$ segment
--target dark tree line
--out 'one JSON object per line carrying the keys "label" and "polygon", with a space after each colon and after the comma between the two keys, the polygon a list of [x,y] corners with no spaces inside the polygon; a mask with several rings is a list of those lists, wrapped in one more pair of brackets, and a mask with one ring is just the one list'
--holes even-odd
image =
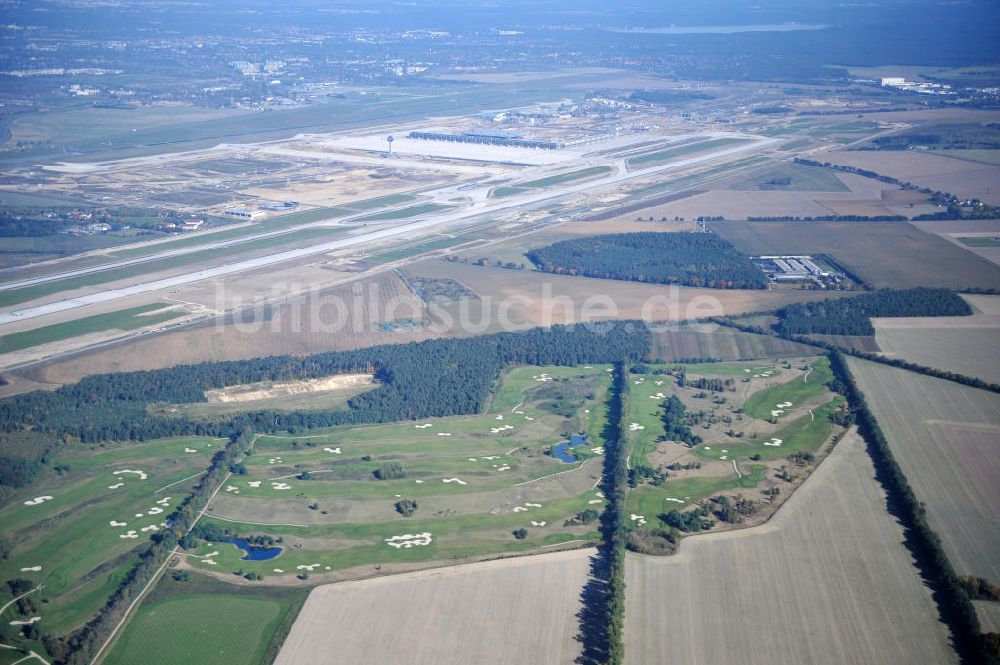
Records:
{"label": "dark tree line", "polygon": [[778,326],[778,332],[785,335],[798,334],[873,335],[875,331],[870,319],[872,317],[962,316],[973,314],[970,304],[948,289],[916,288],[905,290],[890,290],[874,292],[846,298],[791,304],[779,311],[782,320]]}
{"label": "dark tree line", "polygon": [[597,236],[558,242],[543,248],[530,250],[526,255],[539,269],[547,272],[610,279],[715,288],[768,289],[768,280],[758,267],[725,240],[712,233],[673,233],[639,232]]}
{"label": "dark tree line", "polygon": [[[445,339],[299,357],[285,356],[179,366],[160,370],[96,375],[51,392],[38,391],[0,400],[0,427],[7,432],[30,430],[92,442],[107,440],[141,440],[181,435],[231,436],[248,427],[256,431],[286,431],[294,433],[304,429],[467,414],[480,410],[505,364],[569,365],[612,361],[623,356],[637,360],[650,349],[649,332],[640,324],[620,322],[594,326],[558,327],[461,339]],[[205,401],[204,391],[244,383],[315,378],[338,373],[362,371],[372,368],[379,387],[350,399],[345,410],[313,412],[258,411],[240,414],[230,420],[206,421],[150,414],[150,405]]]}

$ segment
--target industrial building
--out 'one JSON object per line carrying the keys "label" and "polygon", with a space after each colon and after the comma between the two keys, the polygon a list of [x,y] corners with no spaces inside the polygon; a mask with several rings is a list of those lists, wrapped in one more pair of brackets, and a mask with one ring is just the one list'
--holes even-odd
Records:
{"label": "industrial building", "polygon": [[224,211],[224,216],[240,218],[249,220],[253,220],[264,216],[263,211],[253,211],[246,209],[237,209],[228,209]]}
{"label": "industrial building", "polygon": [[414,131],[408,134],[408,138],[414,139],[444,141],[485,145],[553,150],[559,149],[561,145],[555,142],[526,139],[516,134],[501,132],[467,132],[459,134]]}

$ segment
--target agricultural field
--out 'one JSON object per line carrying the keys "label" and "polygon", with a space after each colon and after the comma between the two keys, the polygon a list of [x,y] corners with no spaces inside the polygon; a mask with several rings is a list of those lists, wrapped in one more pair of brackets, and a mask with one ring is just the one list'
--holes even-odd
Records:
{"label": "agricultural field", "polygon": [[[597,514],[604,502],[596,486],[601,475],[605,397],[610,380],[608,367],[526,367],[506,371],[486,413],[475,416],[337,429],[300,436],[260,435],[244,475],[234,475],[211,504],[202,523],[248,535],[262,534],[283,540],[281,553],[274,559],[246,560],[246,553],[229,542],[203,542],[185,555],[186,564],[200,571],[256,573],[260,577],[293,581],[299,578],[340,579],[405,570],[435,562],[474,560],[503,553],[527,552],[568,543],[594,542]],[[572,449],[559,445],[579,434]],[[594,515],[570,521],[588,508]]]}
{"label": "agricultural field", "polygon": [[226,583],[206,576],[174,571],[165,576],[145,599],[103,661],[107,665],[186,665],[190,663],[209,665],[257,665],[274,659],[308,593],[304,588],[269,587],[264,589]]}
{"label": "agricultural field", "polygon": [[[425,306],[395,273],[390,272],[351,284],[318,291],[269,308],[256,315],[248,315],[243,324],[229,320],[223,325],[214,322],[137,338],[117,345],[112,349],[97,349],[88,353],[47,363],[25,373],[34,381],[50,384],[74,382],[87,375],[109,371],[131,371],[218,360],[236,360],[276,354],[298,354],[367,347],[385,343],[402,343],[442,336],[424,326],[387,331],[381,326],[387,315],[395,313],[399,317],[423,319]],[[337,302],[346,303],[342,310],[329,304]]]}
{"label": "agricultural field", "polygon": [[727,188],[737,190],[743,190],[828,192],[846,192],[851,190],[840,179],[837,174],[827,169],[814,168],[793,163],[785,163],[774,167],[757,171],[748,177],[735,179]]}
{"label": "agricultural field", "polygon": [[871,409],[876,416],[895,457],[919,500],[925,505],[929,524],[941,538],[943,548],[959,575],[975,575],[995,583],[1000,579],[1000,562],[995,555],[1000,549],[1000,529],[996,527],[1000,509],[1000,494],[995,480],[1000,472],[1000,457],[997,453],[1000,430],[996,415],[1000,412],[1000,395],[948,381],[857,359],[849,359],[850,368]]}
{"label": "agricultural field", "polygon": [[1000,204],[1000,166],[944,157],[936,153],[908,150],[904,151],[839,151],[821,154],[817,158],[821,161],[826,161],[839,165],[852,166],[890,176],[938,191],[947,191],[964,198],[978,198],[987,203]]}
{"label": "agricultural field", "polygon": [[[723,495],[747,500],[748,513],[731,524],[754,524],[765,518],[810,472],[827,450],[826,444],[843,430],[830,419],[843,408],[843,399],[827,389],[832,376],[827,358],[815,356],[777,362],[688,364],[684,365],[642,365],[632,369],[629,404],[629,469],[646,469],[627,496],[625,505],[633,525],[667,526],[667,513],[701,507],[711,497]],[[667,428],[664,409],[676,396],[687,411]],[[722,519],[720,527],[731,526]],[[678,433],[687,430],[686,438]]]}
{"label": "agricultural field", "polygon": [[921,286],[960,288],[1000,288],[1000,267],[936,235],[925,232],[908,223],[899,222],[712,222],[709,227],[749,255],[774,254],[825,254],[831,256],[860,278],[875,288],[907,288]]}
{"label": "agricultural field", "polygon": [[[1000,358],[996,353],[997,342],[1000,337],[1000,315],[978,313],[968,317],[902,318],[876,318],[872,320],[876,330],[875,338],[882,353],[887,357],[904,359],[922,365],[977,378],[994,383],[1000,383]],[[974,303],[989,300],[1000,305],[1000,296],[974,296]]]}
{"label": "agricultural field", "polygon": [[490,320],[497,322],[501,305],[506,317],[515,324],[529,326],[580,321],[587,303],[592,320],[616,318],[661,321],[678,321],[709,316],[731,315],[777,308],[793,302],[801,302],[829,297],[827,293],[801,290],[745,290],[698,288],[638,283],[551,274],[540,275],[537,271],[477,266],[459,262],[430,260],[408,266],[407,272],[421,278],[454,279],[481,296],[484,306],[494,308]]}
{"label": "agricultural field", "polygon": [[658,557],[630,554],[626,560],[625,662],[631,665],[663,663],[664,653],[677,662],[728,665],[765,662],[777,665],[864,663],[874,665],[902,665],[910,663],[958,663],[957,655],[950,649],[948,629],[939,621],[937,607],[905,547],[903,530],[887,511],[885,495],[874,479],[874,469],[861,438],[852,432],[843,438],[802,487],[761,527],[686,538],[677,556]]}
{"label": "agricultural field", "polygon": [[771,336],[754,334],[717,326],[711,326],[712,330],[704,329],[700,326],[681,326],[654,334],[652,355],[660,362],[679,362],[695,359],[735,360],[772,359],[807,356],[815,351],[808,346]]}
{"label": "agricultural field", "polygon": [[278,657],[275,665],[294,665],[322,660],[335,652],[343,663],[408,663],[412,665],[520,665],[526,663],[565,665],[580,662],[582,644],[578,639],[581,629],[578,617],[583,608],[581,597],[588,579],[593,550],[586,549],[487,562],[317,587],[310,595]]}
{"label": "agricultural field", "polygon": [[[82,624],[104,604],[135,559],[135,549],[163,527],[163,519],[187,495],[196,479],[208,466],[213,454],[222,447],[222,440],[190,437],[146,442],[89,446],[77,443],[59,449],[50,468],[28,488],[19,492],[0,512],[5,534],[16,542],[12,555],[0,562],[1,579],[24,578],[45,587],[33,595],[41,633],[60,635]],[[12,606],[3,614],[6,620],[20,620]]]}

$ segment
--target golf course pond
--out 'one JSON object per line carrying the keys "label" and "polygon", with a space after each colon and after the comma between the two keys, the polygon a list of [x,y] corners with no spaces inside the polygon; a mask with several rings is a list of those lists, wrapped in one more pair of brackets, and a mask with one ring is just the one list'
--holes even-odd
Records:
{"label": "golf course pond", "polygon": [[273,559],[280,555],[283,551],[283,547],[270,547],[253,545],[240,538],[233,538],[230,542],[240,549],[247,553],[240,560],[253,561],[261,561]]}

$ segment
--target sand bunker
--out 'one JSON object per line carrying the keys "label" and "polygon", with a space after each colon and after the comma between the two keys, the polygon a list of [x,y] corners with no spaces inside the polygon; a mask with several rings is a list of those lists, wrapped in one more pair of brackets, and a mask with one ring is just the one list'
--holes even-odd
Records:
{"label": "sand bunker", "polygon": [[782,445],[783,440],[778,438],[773,438],[769,441],[763,442],[763,446],[770,446],[777,447]]}
{"label": "sand bunker", "polygon": [[112,485],[109,485],[108,488],[112,490],[117,489],[123,486],[124,485],[123,481]]}
{"label": "sand bunker", "polygon": [[110,522],[109,523],[111,527],[123,527],[127,526],[127,522],[121,522],[114,520],[110,520]]}
{"label": "sand bunker", "polygon": [[485,456],[481,459],[488,460],[495,460],[500,459],[500,456],[493,455],[491,456]]}
{"label": "sand bunker", "polygon": [[421,429],[428,428],[432,426],[432,423],[425,423],[423,424],[415,425],[416,430],[417,429]]}
{"label": "sand bunker", "polygon": [[275,573],[281,574],[285,572],[283,569],[274,568],[273,571]]}
{"label": "sand bunker", "polygon": [[252,488],[258,488],[262,485],[262,481],[249,481],[248,480],[247,485]]}
{"label": "sand bunker", "polygon": [[326,452],[334,454],[341,454],[341,447],[334,448],[326,447],[323,450]]}
{"label": "sand bunker", "polygon": [[522,512],[527,512],[528,509],[520,506],[517,506],[513,508],[513,512],[517,513]]}
{"label": "sand bunker", "polygon": [[195,449],[186,447],[184,450],[185,453],[195,453],[198,451]]}
{"label": "sand bunker", "polygon": [[531,523],[532,526],[540,527],[544,527],[547,523],[546,521],[536,521],[532,520]]}
{"label": "sand bunker", "polygon": [[228,492],[234,492],[238,493],[238,489],[236,486],[230,485],[228,486],[227,486],[225,491]]}
{"label": "sand bunker", "polygon": [[45,496],[41,496],[28,500],[24,501],[24,505],[31,506],[39,505],[47,501],[53,500],[54,497],[46,495]]}
{"label": "sand bunker", "polygon": [[36,566],[24,567],[20,568],[20,572],[40,572],[43,566],[37,565]]}
{"label": "sand bunker", "polygon": [[495,417],[496,420],[500,420],[500,421],[504,420],[504,416],[501,414]]}
{"label": "sand bunker", "polygon": [[[463,481],[458,478],[446,478],[448,479],[443,479],[442,482],[447,483],[456,483],[461,485],[465,485],[468,484],[464,481]],[[420,483],[419,479],[417,482]]]}
{"label": "sand bunker", "polygon": [[217,565],[217,562],[213,559],[202,559],[202,563],[210,565]]}
{"label": "sand bunker", "polygon": [[171,497],[165,497],[156,501],[156,504],[164,507],[170,504]]}
{"label": "sand bunker", "polygon": [[524,419],[528,421],[532,421],[535,419],[532,417],[528,416],[524,416]]}
{"label": "sand bunker", "polygon": [[271,485],[274,490],[290,490],[292,486],[287,483],[283,482],[272,482]]}
{"label": "sand bunker", "polygon": [[208,391],[204,393],[207,401],[224,403],[235,402],[244,402],[317,392],[328,391],[374,384],[373,374],[345,374],[321,378],[270,384],[249,384]]}
{"label": "sand bunker", "polygon": [[476,462],[477,460],[477,458],[468,458],[468,461],[472,462]]}
{"label": "sand bunker", "polygon": [[511,469],[511,467],[507,465],[505,465],[498,468],[497,469],[498,472],[501,472],[506,471]]}
{"label": "sand bunker", "polygon": [[419,480],[415,480],[415,483],[419,484],[423,484],[423,482],[425,481],[417,479]]}
{"label": "sand bunker", "polygon": [[532,378],[537,382],[547,382],[552,380],[552,377],[546,373],[543,373],[539,375],[533,375]]}
{"label": "sand bunker", "polygon": [[632,423],[628,426],[630,431],[635,431],[644,430],[645,428],[644,426],[638,423]]}
{"label": "sand bunker", "polygon": [[498,434],[503,432],[507,430],[513,429],[513,425],[505,425],[503,426],[489,429],[492,434]]}
{"label": "sand bunker", "polygon": [[680,499],[669,497],[665,498],[665,500],[666,501],[682,504],[686,503],[685,502],[685,501]]}
{"label": "sand bunker", "polygon": [[397,549],[402,548],[410,548],[416,546],[424,546],[429,545],[432,541],[432,534],[428,532],[417,534],[407,534],[394,536],[384,540],[387,544]]}
{"label": "sand bunker", "polygon": [[129,530],[128,532],[119,536],[122,539],[134,539],[138,538],[138,533],[134,530]]}
{"label": "sand bunker", "polygon": [[155,525],[149,525],[140,529],[143,532],[147,532],[151,531],[153,532],[158,531],[160,527],[159,526],[154,524]]}
{"label": "sand bunker", "polygon": [[114,471],[112,475],[133,474],[139,476],[139,480],[147,480],[148,476],[145,472],[141,470],[136,470],[124,469],[122,470]]}
{"label": "sand bunker", "polygon": [[35,616],[26,621],[18,620],[13,620],[8,623],[13,626],[26,625],[31,625],[36,622],[41,620],[41,617]]}
{"label": "sand bunker", "polygon": [[300,565],[296,566],[296,569],[301,570],[312,571],[316,568],[322,565],[318,563],[314,563],[316,564]]}
{"label": "sand bunker", "polygon": [[588,504],[590,505],[594,505],[603,503],[603,499],[591,499],[593,500],[588,500]]}
{"label": "sand bunker", "polygon": [[452,436],[452,434],[447,432],[440,432],[436,435],[444,437],[448,437]]}
{"label": "sand bunker", "polygon": [[164,512],[163,508],[157,507],[151,507],[147,512],[148,515],[154,515],[161,514]]}
{"label": "sand bunker", "polygon": [[631,514],[630,517],[631,520],[637,522],[638,525],[642,526],[647,523],[646,518],[642,515],[635,514]]}
{"label": "sand bunker", "polygon": [[269,465],[270,464],[274,464],[283,463],[283,459],[279,456],[277,457],[273,457],[268,460]]}
{"label": "sand bunker", "polygon": [[525,503],[525,506],[538,508],[542,507],[542,504],[534,503]]}

